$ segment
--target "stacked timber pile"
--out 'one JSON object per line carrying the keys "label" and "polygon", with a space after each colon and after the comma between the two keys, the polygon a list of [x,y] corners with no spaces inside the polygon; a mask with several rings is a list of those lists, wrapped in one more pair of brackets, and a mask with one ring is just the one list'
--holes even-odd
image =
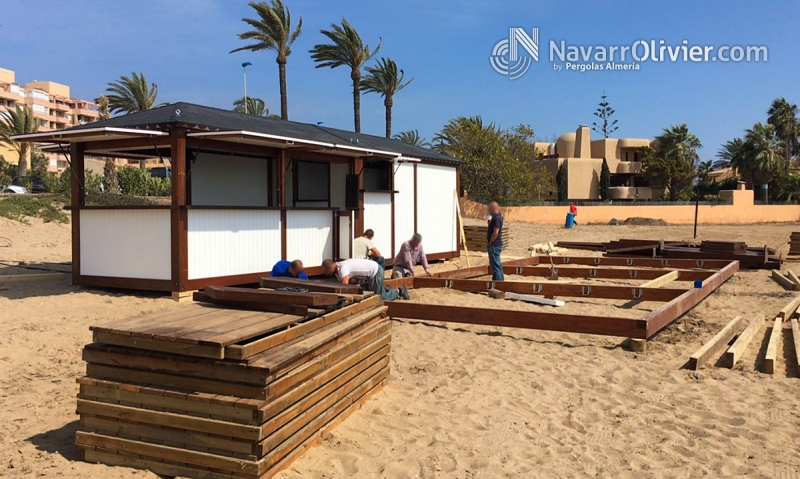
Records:
{"label": "stacked timber pile", "polygon": [[[389,375],[390,323],[378,296],[345,298],[346,305],[324,312],[312,312],[306,316],[199,304],[92,327],[95,341],[84,348],[83,358],[87,363],[86,376],[79,379],[80,391],[77,408],[81,424],[76,440],[85,461],[150,470],[159,475],[198,478],[269,478],[296,459],[382,387]],[[244,295],[244,303],[254,302],[241,291],[232,291],[224,300],[229,307],[237,303],[232,293]],[[291,305],[297,297],[275,305]]]}
{"label": "stacked timber pile", "polygon": [[794,259],[800,259],[800,232],[792,232],[790,238],[789,246],[790,246],[788,255]]}
{"label": "stacked timber pile", "polygon": [[[464,225],[464,230],[467,246],[470,250],[481,251],[485,250],[487,245],[487,226]],[[507,225],[502,228],[502,233],[505,244],[512,239]]]}
{"label": "stacked timber pile", "polygon": [[557,242],[556,246],[574,249],[581,249],[605,252],[605,256],[640,256],[663,257],[681,259],[695,259],[699,261],[706,259],[735,260],[739,261],[742,268],[759,269],[780,269],[781,261],[775,250],[767,247],[749,247],[745,242],[704,241],[699,245],[686,242],[658,240],[641,240],[621,239],[616,241],[604,242]]}

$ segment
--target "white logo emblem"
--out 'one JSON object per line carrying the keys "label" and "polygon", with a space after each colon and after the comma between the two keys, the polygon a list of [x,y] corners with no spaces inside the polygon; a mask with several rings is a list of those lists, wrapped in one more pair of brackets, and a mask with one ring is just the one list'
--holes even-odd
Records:
{"label": "white logo emblem", "polygon": [[[538,28],[533,28],[530,37],[523,28],[513,27],[509,29],[509,38],[501,40],[494,46],[490,60],[491,65],[495,71],[503,75],[507,76],[512,80],[519,78],[526,73],[532,62],[532,59],[538,61]],[[519,46],[520,46],[528,53],[520,55]]]}

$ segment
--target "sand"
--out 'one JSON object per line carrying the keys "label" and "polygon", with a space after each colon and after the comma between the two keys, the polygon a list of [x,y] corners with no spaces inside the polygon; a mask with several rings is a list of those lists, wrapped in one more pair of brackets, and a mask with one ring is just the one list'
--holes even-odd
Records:
{"label": "sand", "polygon": [[[586,478],[661,478],[734,477],[790,479],[800,477],[800,414],[797,403],[800,383],[789,336],[785,336],[776,375],[760,374],[769,326],[763,328],[738,366],[732,370],[711,365],[696,373],[682,368],[690,354],[734,316],[774,315],[793,296],[772,281],[766,271],[742,271],[696,308],[649,343],[647,353],[633,353],[621,348],[622,338],[410,321],[394,321],[391,379],[387,387],[335,430],[332,436],[281,473],[283,478]],[[77,423],[75,412],[76,379],[84,372],[79,350],[90,340],[90,324],[162,309],[183,307],[162,296],[76,288],[68,280],[0,285],[0,477],[156,478],[149,472],[80,463],[73,441]],[[70,257],[69,226],[37,222],[27,226],[0,218],[0,236],[12,239],[13,247],[0,247],[0,261],[41,263],[42,267],[65,271]],[[547,226],[511,224],[514,240],[506,252],[506,257],[527,257],[526,246],[548,240],[600,241],[624,237],[691,239],[692,227],[580,226],[573,230]],[[771,224],[738,226],[700,226],[700,238],[743,240],[753,245],[784,246],[796,225]],[[493,307],[498,303],[483,296],[452,291],[430,290],[414,293],[417,302]],[[583,313],[639,315],[653,306],[643,302],[637,311],[626,311],[613,301],[600,306],[567,298],[568,306],[559,310]],[[0,266],[0,275],[23,271]],[[503,307],[543,308],[509,302]],[[486,263],[486,256],[473,255],[473,263]],[[436,270],[464,265],[438,264]]]}

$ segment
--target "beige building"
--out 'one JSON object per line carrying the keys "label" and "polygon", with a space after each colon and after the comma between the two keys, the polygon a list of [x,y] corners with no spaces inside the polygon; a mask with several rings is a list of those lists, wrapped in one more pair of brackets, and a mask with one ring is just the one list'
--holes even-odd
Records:
{"label": "beige building", "polygon": [[[603,159],[607,161],[611,174],[611,200],[648,200],[660,198],[664,189],[652,189],[645,185],[641,174],[642,164],[639,158],[639,149],[650,146],[651,140],[640,138],[608,138],[592,140],[589,127],[581,124],[576,131],[562,134],[555,143],[536,142],[533,146],[542,153],[541,163],[555,176],[560,166],[565,165],[568,188],[568,200],[573,201],[596,201],[600,199],[600,177]],[[555,200],[558,194],[554,191],[548,199]]]}
{"label": "beige building", "polygon": [[[31,108],[39,123],[39,131],[43,132],[62,129],[93,122],[97,120],[99,116],[97,105],[90,101],[77,99],[71,97],[69,86],[49,81],[33,81],[23,85],[16,82],[16,75],[14,71],[0,68],[0,112],[16,109],[17,105],[26,105]],[[45,153],[49,161],[48,170],[53,171],[61,171],[67,166],[65,158],[61,155],[54,153]],[[6,161],[16,164],[18,160],[17,154],[0,144],[0,155],[4,156]]]}

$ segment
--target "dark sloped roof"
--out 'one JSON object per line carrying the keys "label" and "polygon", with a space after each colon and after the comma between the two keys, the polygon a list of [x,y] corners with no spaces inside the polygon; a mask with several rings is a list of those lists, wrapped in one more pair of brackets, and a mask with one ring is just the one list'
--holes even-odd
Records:
{"label": "dark sloped roof", "polygon": [[157,128],[175,124],[188,124],[191,128],[206,129],[214,131],[246,131],[284,136],[304,140],[349,145],[364,148],[396,152],[406,156],[461,164],[460,160],[441,154],[427,148],[411,145],[401,141],[377,136],[351,132],[317,125],[255,116],[222,109],[187,103],[179,102],[145,111],[139,112],[73,127],[65,131],[105,127],[128,128]]}

